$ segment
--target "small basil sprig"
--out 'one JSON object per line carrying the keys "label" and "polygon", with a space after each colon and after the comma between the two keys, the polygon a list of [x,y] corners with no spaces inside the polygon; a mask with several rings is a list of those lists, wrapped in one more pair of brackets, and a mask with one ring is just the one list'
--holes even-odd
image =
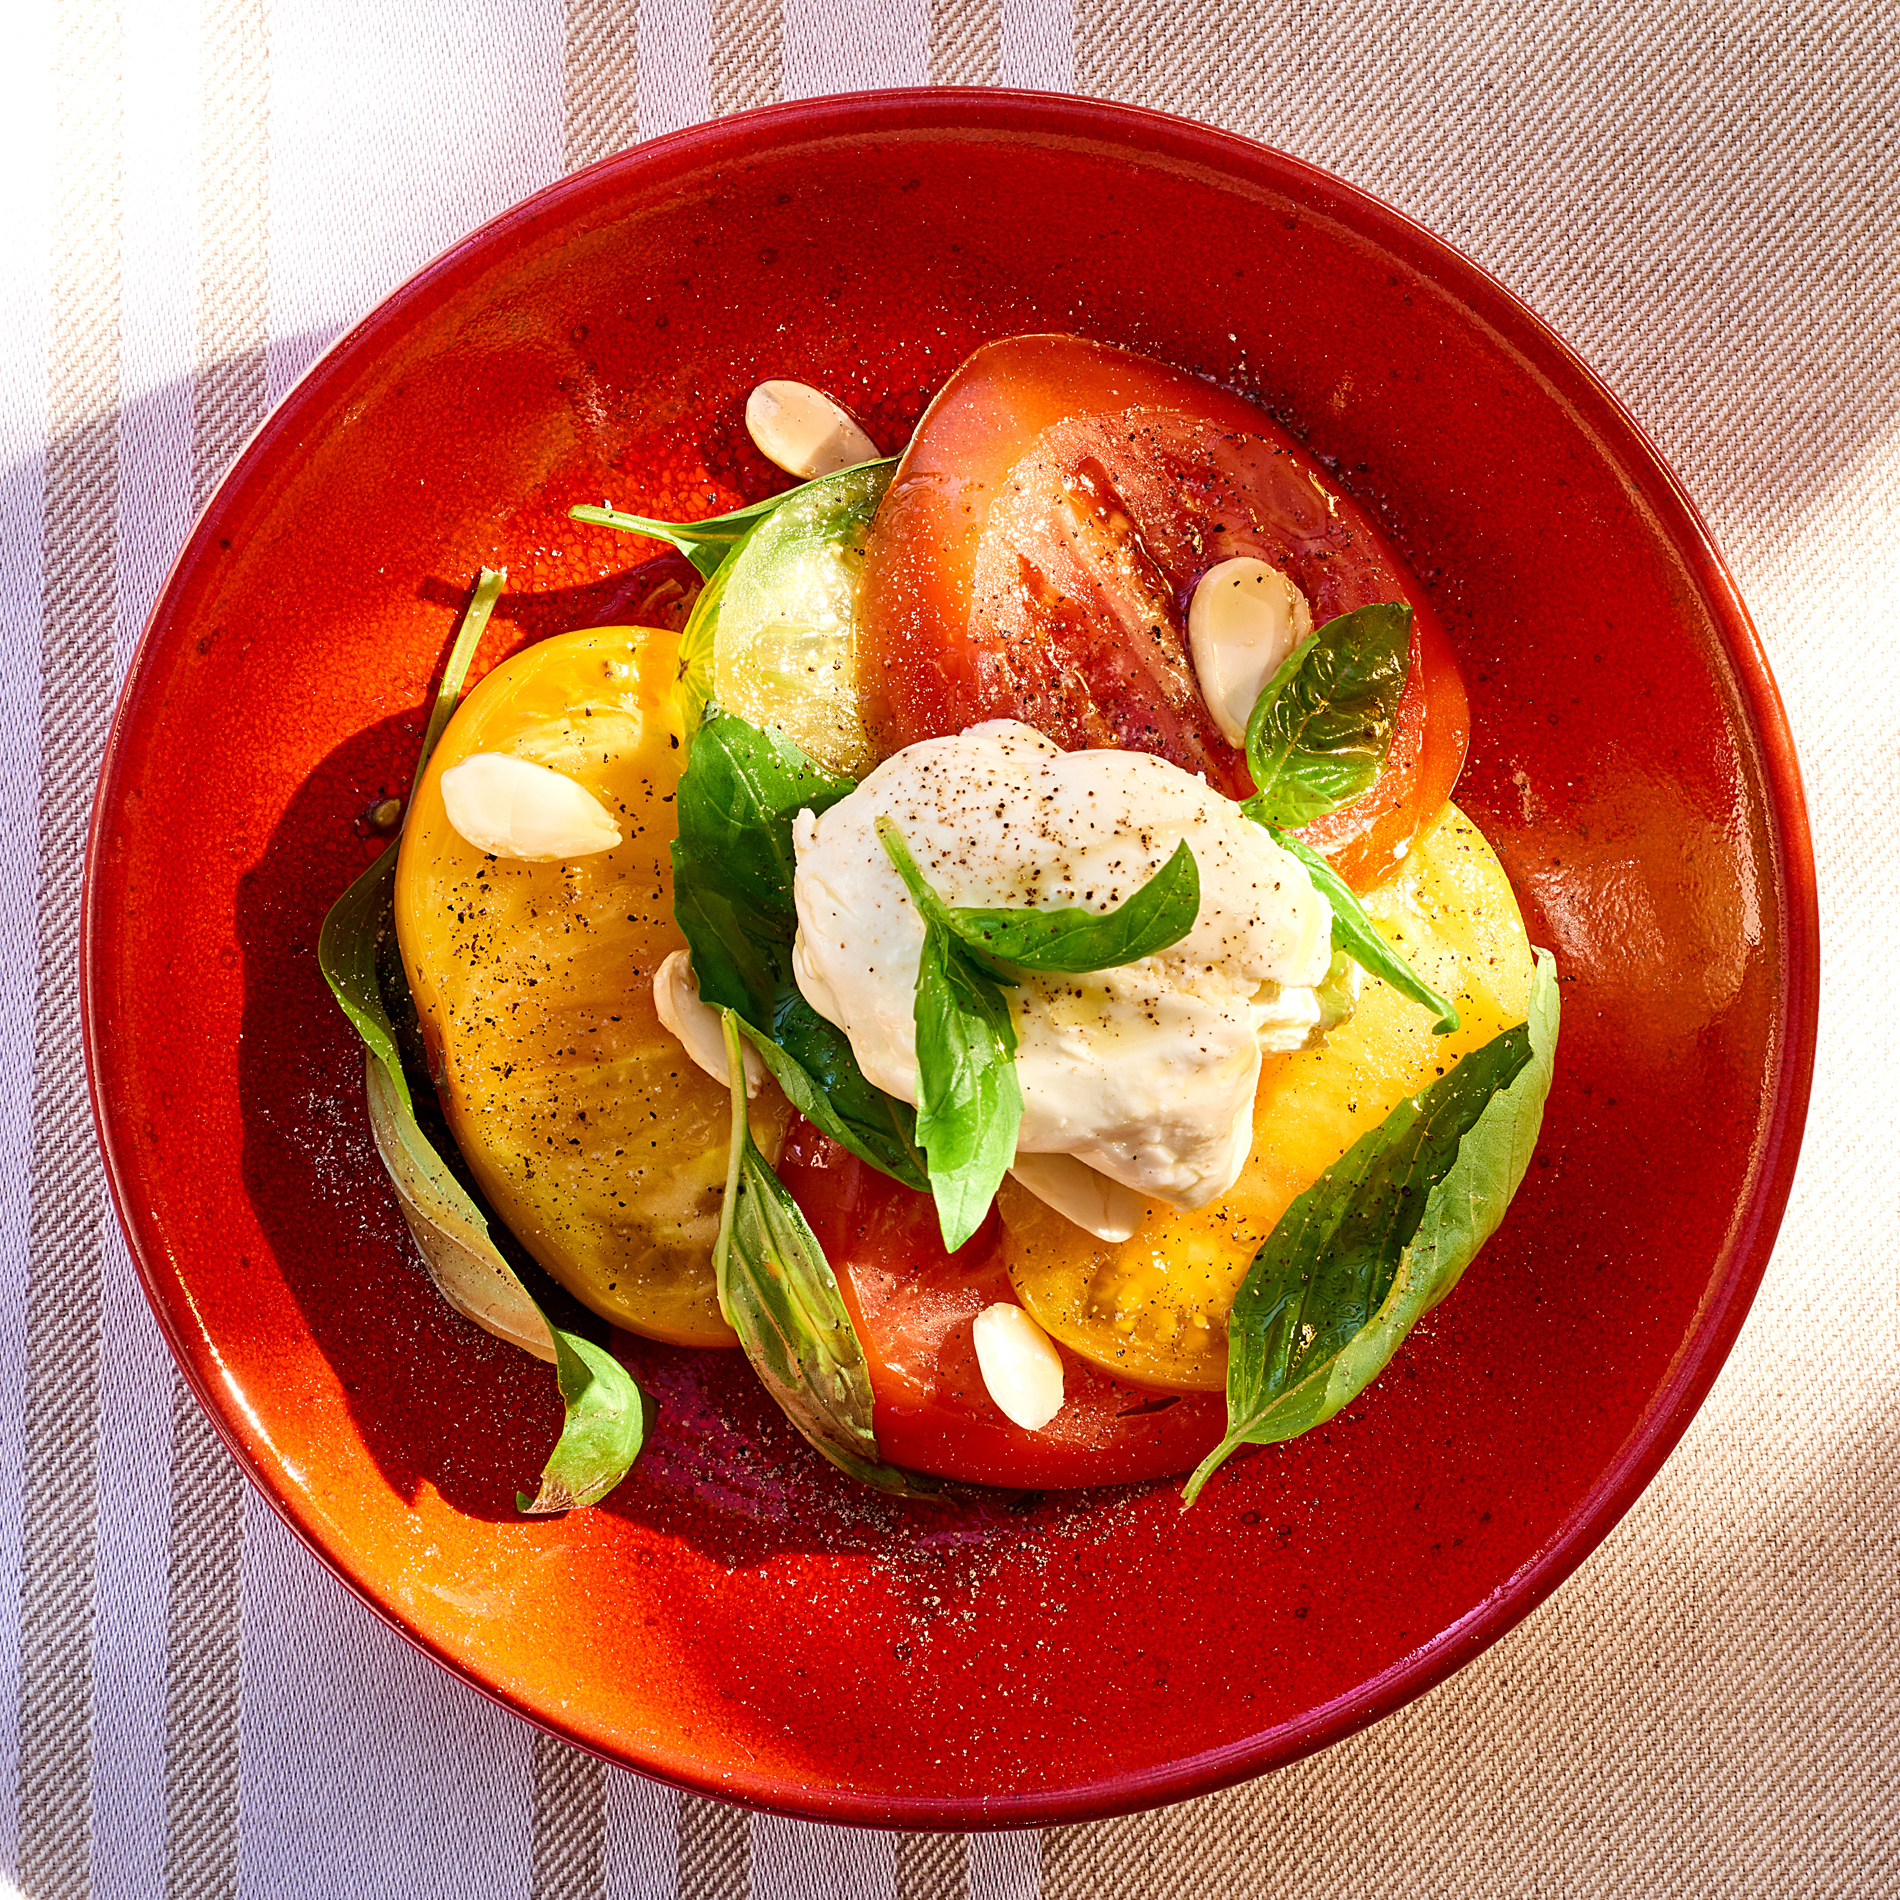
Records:
{"label": "small basil sprig", "polygon": [[1024,1104],[1015,1066],[1016,1036],[1003,990],[1015,981],[998,963],[1078,975],[1133,962],[1178,942],[1191,929],[1199,910],[1198,868],[1184,840],[1161,870],[1113,912],[1099,914],[1080,909],[950,907],[924,878],[894,821],[880,815],[875,831],[917,908],[925,930],[913,1007],[917,1064],[917,1135],[927,1157],[930,1184],[946,1249],[954,1250],[975,1234],[1014,1158]]}
{"label": "small basil sprig", "polygon": [[[753,527],[811,484],[805,483],[723,515],[685,523],[672,523],[615,510],[610,506],[579,505],[569,509],[571,519],[664,540],[686,557],[704,577],[710,578]],[[894,467],[897,458],[891,456],[858,467]]]}
{"label": "small basil sprig", "polygon": [[1537,951],[1528,1021],[1473,1051],[1431,1086],[1403,1102],[1290,1206],[1256,1255],[1229,1314],[1228,1434],[1190,1478],[1183,1501],[1191,1504],[1211,1474],[1239,1445],[1281,1442],[1321,1424],[1357,1396],[1387,1364],[1419,1316],[1445,1295],[1499,1224],[1522,1180],[1538,1135],[1553,1073],[1559,1009],[1554,960]]}
{"label": "small basil sprig", "polygon": [[1315,631],[1282,663],[1257,699],[1246,729],[1246,756],[1257,790],[1245,808],[1264,824],[1292,827],[1305,825],[1360,796],[1376,779],[1390,749],[1409,664],[1412,609],[1403,603],[1376,603],[1336,617]]}
{"label": "small basil sprig", "polygon": [[[934,922],[988,962],[1057,973],[1084,974],[1129,964],[1168,948],[1188,934],[1198,916],[1200,893],[1197,864],[1185,839],[1158,872],[1114,910],[1100,914],[1078,907],[1043,909],[1031,907],[973,908],[947,906],[921,875],[896,825],[886,816],[876,822],[878,836],[927,923]],[[993,972],[1008,983],[1007,972]]]}
{"label": "small basil sprig", "polygon": [[1362,794],[1374,782],[1389,751],[1409,664],[1412,609],[1403,603],[1377,603],[1334,618],[1295,649],[1264,688],[1249,719],[1246,740],[1249,767],[1259,790],[1241,808],[1308,869],[1315,886],[1332,906],[1334,947],[1435,1015],[1436,1034],[1456,1030],[1459,1017],[1451,1001],[1430,987],[1376,931],[1356,897],[1323,857],[1286,829],[1312,822]]}
{"label": "small basil sprig", "polygon": [[713,1006],[732,1009],[792,1104],[835,1140],[905,1185],[921,1191],[929,1185],[911,1107],[877,1089],[863,1076],[844,1033],[810,1006],[796,983],[791,962],[796,930],[792,821],[801,808],[822,812],[854,789],[854,781],[825,772],[782,736],[709,706],[691,747],[677,795],[678,835],[672,847],[675,917],[687,940],[700,996]]}
{"label": "small basil sprig", "polygon": [[980,1226],[1015,1155],[1024,1102],[1015,1064],[1016,1038],[1007,1003],[997,979],[942,926],[927,920],[913,1004],[917,1069],[917,1135],[928,1159],[929,1182],[946,1250],[953,1252],[969,1240]]}
{"label": "small basil sprig", "polygon": [[884,1492],[908,1496],[928,1495],[940,1488],[935,1482],[887,1464],[880,1457],[873,1424],[874,1397],[862,1348],[831,1268],[810,1225],[751,1139],[737,1015],[729,1008],[722,1012],[732,1104],[728,1174],[713,1263],[720,1306],[762,1382],[800,1434],[834,1465]]}
{"label": "small basil sprig", "polygon": [[1424,981],[1408,962],[1378,933],[1357,897],[1320,854],[1291,834],[1269,824],[1269,835],[1307,868],[1313,884],[1332,906],[1332,943],[1368,971],[1386,981],[1401,994],[1435,1014],[1434,1033],[1443,1035],[1457,1030],[1460,1020],[1455,1004]]}
{"label": "small basil sprig", "polygon": [[[562,1433],[542,1472],[537,1495],[516,1497],[523,1512],[548,1515],[595,1502],[619,1484],[640,1450],[649,1422],[649,1402],[609,1351],[550,1322],[492,1240],[487,1216],[423,1132],[398,1047],[394,1015],[412,1009],[400,960],[394,953],[393,897],[398,846],[393,843],[339,898],[325,918],[318,944],[318,967],[365,1044],[367,1101],[373,1138],[425,1266],[448,1304],[491,1332],[554,1365],[566,1413]],[[428,721],[410,798],[460,696],[463,680],[506,577],[504,571],[483,570],[451,651]]]}

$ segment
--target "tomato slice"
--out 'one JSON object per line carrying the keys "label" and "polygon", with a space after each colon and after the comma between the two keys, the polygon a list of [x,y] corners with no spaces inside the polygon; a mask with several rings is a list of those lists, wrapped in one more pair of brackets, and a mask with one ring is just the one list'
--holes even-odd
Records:
{"label": "tomato slice", "polygon": [[1413,663],[1387,768],[1367,796],[1314,827],[1309,836],[1353,883],[1376,882],[1451,794],[1469,733],[1465,693],[1439,618],[1371,519],[1268,416],[1241,397],[1144,357],[1077,337],[1036,334],[983,346],[955,372],[921,420],[871,529],[859,594],[858,671],[866,730],[880,755],[996,717],[1018,717],[1069,749],[1109,745],[1159,753],[1236,797],[1253,790],[1242,753],[1222,738],[1201,697],[1187,652],[1186,613],[1195,585],[1212,566],[1234,556],[1256,556],[1287,572],[1307,595],[1317,624],[1371,601],[1406,600],[1414,609]]}
{"label": "tomato slice", "polygon": [[[457,1144],[492,1208],[549,1273],[609,1322],[675,1345],[736,1345],[718,1309],[710,1260],[723,1193],[730,1109],[727,1090],[694,1067],[656,1015],[650,984],[661,961],[684,942],[670,912],[673,801],[685,754],[675,696],[679,634],[616,626],[557,635],[527,648],[487,675],[460,706],[431,759],[407,815],[394,890],[397,934],[443,1111]],[[476,752],[506,752],[560,769],[620,816],[620,845],[566,864],[490,858],[453,829],[440,790],[444,772]],[[771,1091],[754,1104],[754,1132],[769,1147],[784,1106]]]}
{"label": "tomato slice", "polygon": [[834,1270],[866,1355],[874,1396],[874,1426],[883,1458],[898,1465],[968,1482],[1032,1488],[1127,1482],[1188,1471],[1218,1443],[1225,1429],[1225,1399],[1216,1394],[1172,1395],[1116,1380],[1059,1345],[1064,1366],[1065,1404],[1048,1426],[1033,1434],[1011,1423],[988,1396],[975,1357],[971,1331],[976,1314],[995,1302],[1019,1304],[1004,1263],[1002,1226],[996,1215],[955,1255],[944,1252],[932,1199],[895,1183],[795,1116],[775,1171],[804,1213]]}

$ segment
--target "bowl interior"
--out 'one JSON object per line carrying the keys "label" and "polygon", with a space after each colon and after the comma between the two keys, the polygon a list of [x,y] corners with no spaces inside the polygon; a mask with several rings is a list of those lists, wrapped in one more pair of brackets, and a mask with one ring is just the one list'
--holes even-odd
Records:
{"label": "bowl interior", "polygon": [[[1527,1611],[1600,1538],[1674,1443],[1741,1323],[1788,1188],[1813,1042],[1813,878],[1787,733],[1743,612],[1693,513],[1632,424],[1560,344],[1476,269],[1387,209],[1291,160],[1199,128],[1093,102],[934,94],[806,103],[675,136],[567,180],[473,236],[380,307],[294,390],[209,508],[163,596],[128,684],[105,767],[89,873],[85,979],[96,1108],[134,1253],[179,1359],[256,1481],[344,1581],[466,1679],[576,1740],[674,1782],[817,1818],[970,1826],[1081,1818],[1190,1794],[1289,1760],[1417,1694]],[[428,691],[476,568],[506,564],[511,580],[477,667],[552,631],[622,618],[640,585],[628,540],[565,519],[578,499],[690,518],[780,486],[744,436],[743,397],[760,378],[790,375],[836,392],[890,448],[975,343],[1025,329],[1067,329],[1137,348],[1253,393],[1379,514],[1447,616],[1472,692],[1475,740],[1459,799],[1490,835],[1563,979],[1564,1028],[1541,1152],[1501,1234],[1360,1403],[1302,1441],[1236,1459],[1186,1515],[1173,1485],[906,1508],[860,1494],[799,1446],[734,1356],[627,1348],[663,1408],[652,1449],[604,1508],[528,1522],[512,1506],[552,1443],[558,1408],[546,1371],[451,1315],[423,1278],[369,1144],[358,1047],[319,979],[313,944],[326,905],[378,849],[361,816],[407,780]]]}

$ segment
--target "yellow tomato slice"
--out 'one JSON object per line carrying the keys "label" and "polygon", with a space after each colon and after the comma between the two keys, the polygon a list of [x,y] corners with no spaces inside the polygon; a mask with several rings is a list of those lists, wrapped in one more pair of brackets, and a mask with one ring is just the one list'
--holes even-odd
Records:
{"label": "yellow tomato slice", "polygon": [[1366,977],[1356,1013],[1318,1050],[1266,1060],[1256,1099],[1253,1150],[1240,1180],[1224,1198],[1192,1214],[1152,1205],[1141,1228],[1124,1244],[1100,1242],[1006,1179],[1000,1199],[1010,1275],[1024,1304],[1050,1334],[1118,1377],[1178,1390],[1220,1390],[1226,1381],[1226,1317],[1255,1253],[1291,1202],[1403,1099],[1436,1079],[1458,1059],[1526,1018],[1533,961],[1516,901],[1493,851],[1472,823],[1449,804],[1418,837],[1400,870],[1361,899],[1374,923],[1431,985],[1455,1000],[1461,1027],[1443,1038],[1432,1034],[1432,1016],[1377,979]]}
{"label": "yellow tomato slice", "polygon": [[[398,939],[445,1114],[462,1153],[495,1211],[552,1276],[611,1323],[675,1344],[735,1345],[718,1311],[710,1262],[727,1165],[728,1092],[695,1067],[655,1015],[651,980],[661,961],[684,942],[672,919],[673,801],[686,754],[673,698],[679,635],[623,626],[559,635],[532,646],[481,680],[456,713],[425,773],[406,823],[395,886]],[[613,849],[562,864],[488,858],[449,825],[439,784],[448,767],[481,752],[510,754],[565,773],[615,816],[623,841]],[[754,1106],[755,1136],[775,1154],[788,1110],[770,1087]]]}

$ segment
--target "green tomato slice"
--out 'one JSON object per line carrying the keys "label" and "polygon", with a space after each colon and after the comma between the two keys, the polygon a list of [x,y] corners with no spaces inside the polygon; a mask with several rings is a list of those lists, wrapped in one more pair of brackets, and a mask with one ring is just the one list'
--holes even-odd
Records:
{"label": "green tomato slice", "polygon": [[868,529],[893,471],[891,463],[875,463],[822,478],[795,492],[747,535],[702,594],[682,640],[682,663],[689,669],[706,667],[711,695],[720,706],[754,724],[772,727],[830,771],[861,778],[876,762],[860,718],[856,671],[856,596]]}

